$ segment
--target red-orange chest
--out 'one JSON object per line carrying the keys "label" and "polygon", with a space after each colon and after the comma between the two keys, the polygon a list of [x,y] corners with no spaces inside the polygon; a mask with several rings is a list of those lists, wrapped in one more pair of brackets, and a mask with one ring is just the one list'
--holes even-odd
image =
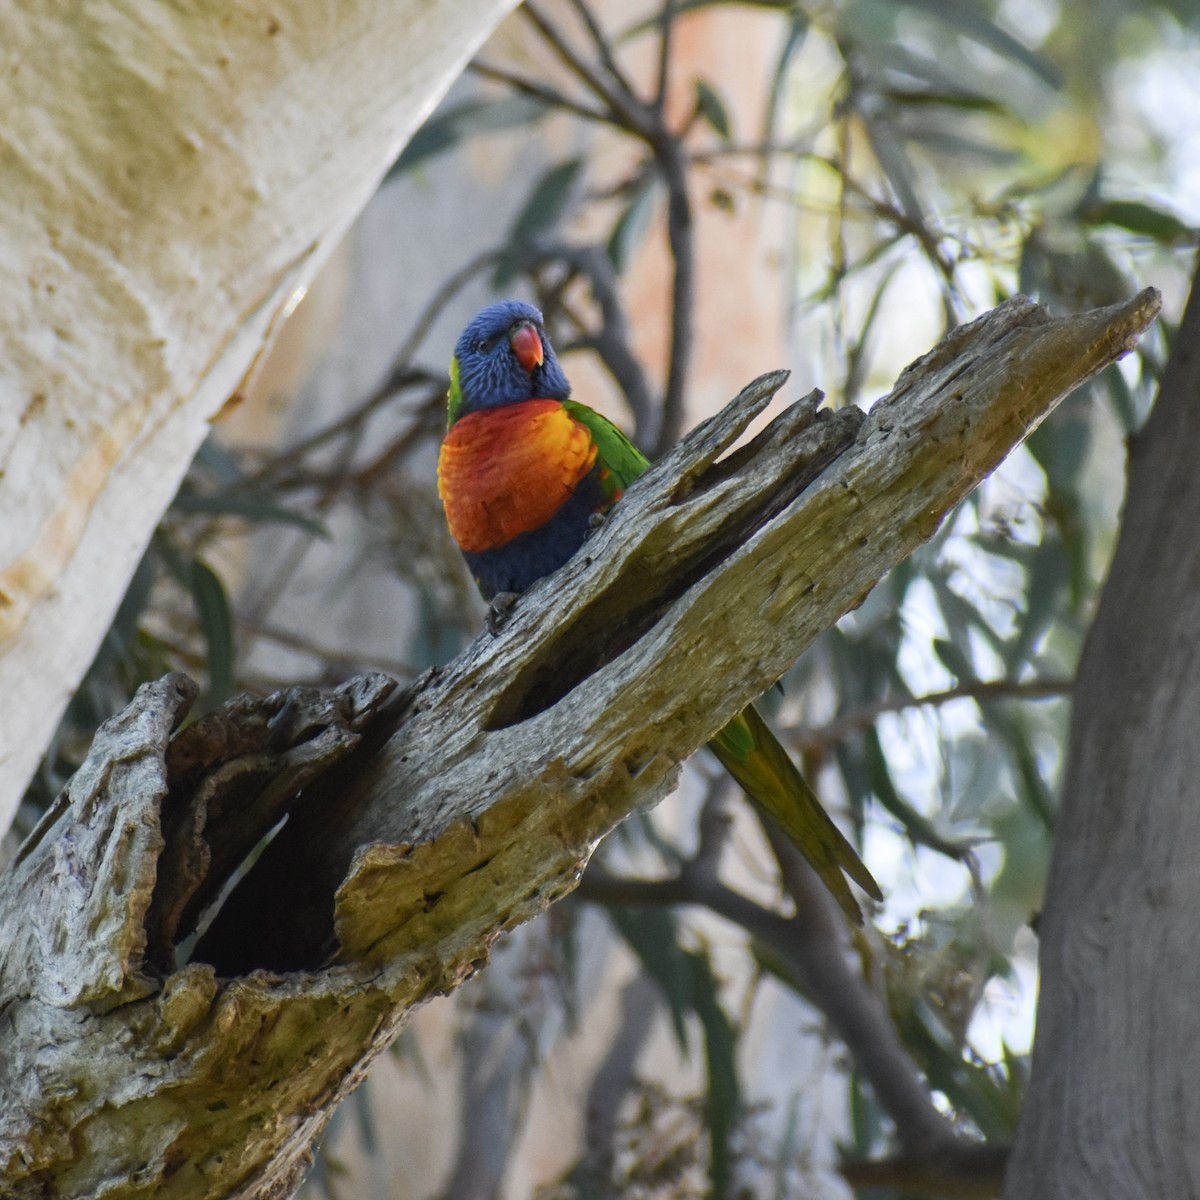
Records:
{"label": "red-orange chest", "polygon": [[470,413],[452,425],[442,444],[439,460],[438,487],[453,537],[462,550],[476,553],[502,545],[549,522],[574,493],[595,462],[597,449],[587,428],[573,419],[557,400],[537,399],[501,408]]}

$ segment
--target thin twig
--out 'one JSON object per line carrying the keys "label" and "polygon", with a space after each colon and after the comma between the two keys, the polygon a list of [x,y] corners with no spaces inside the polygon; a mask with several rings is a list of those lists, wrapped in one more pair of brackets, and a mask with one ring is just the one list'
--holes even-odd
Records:
{"label": "thin twig", "polygon": [[549,106],[565,109],[585,119],[623,128],[606,110],[592,108],[573,99],[547,85],[502,68],[476,60],[469,65],[470,70],[481,77],[507,85],[514,90]]}
{"label": "thin twig", "polygon": [[630,332],[618,291],[618,281],[609,258],[598,246],[576,246],[559,242],[535,243],[532,254],[535,262],[559,261],[586,278],[601,315],[601,329],[580,339],[577,345],[586,346],[596,353],[626,399],[635,422],[635,441],[646,447],[652,446],[651,437],[657,431],[658,409],[649,379],[632,349]]}
{"label": "thin twig", "polygon": [[812,150],[811,139],[791,139],[783,142],[762,141],[750,142],[722,142],[691,152],[691,162],[697,165],[710,165],[718,161],[738,157],[766,158],[784,156],[815,159],[821,161],[827,160]]}
{"label": "thin twig", "polygon": [[675,0],[664,0],[658,23],[659,33],[657,76],[653,104],[653,108],[660,121],[665,108],[668,87],[671,49],[671,37],[674,25],[675,11]]}
{"label": "thin twig", "polygon": [[661,423],[656,441],[657,454],[662,454],[678,441],[682,431],[687,380],[693,351],[695,270],[692,214],[687,188],[686,157],[681,143],[664,131],[653,147],[668,190],[668,242],[674,265],[672,286],[671,349]]}
{"label": "thin twig", "polygon": [[238,621],[244,633],[256,638],[268,641],[295,651],[312,655],[331,665],[335,664],[350,667],[357,671],[378,670],[402,681],[413,679],[419,674],[419,670],[411,665],[384,655],[365,653],[360,649],[340,649],[323,645],[310,638],[276,626],[266,625],[253,625],[245,621]]}
{"label": "thin twig", "polygon": [[602,63],[619,88],[629,95],[636,97],[636,91],[632,81],[620,66],[615,57],[610,40],[601,28],[594,14],[584,0],[571,0],[573,6],[586,27],[600,57]]}
{"label": "thin twig", "polygon": [[632,93],[627,91],[615,80],[610,82],[594,70],[591,65],[576,52],[553,24],[533,5],[527,2],[521,10],[562,62],[610,111],[615,121],[630,132],[645,138],[649,131],[646,109]]}
{"label": "thin twig", "polygon": [[1018,699],[1030,701],[1062,698],[1071,694],[1075,683],[1070,677],[1022,681],[1004,679],[964,683],[943,691],[916,696],[893,697],[858,707],[842,714],[818,728],[799,732],[798,738],[805,750],[822,755],[851,737],[872,727],[881,716],[921,707],[938,707],[962,699],[971,699],[982,703],[1002,699]]}
{"label": "thin twig", "polygon": [[377,409],[392,401],[396,394],[405,387],[422,382],[441,382],[441,377],[411,366],[412,360],[433,324],[461,289],[477,275],[497,262],[503,253],[498,250],[488,250],[477,255],[445,280],[419,315],[401,346],[394,356],[383,379],[367,397],[346,414],[270,459],[260,470],[246,480],[246,484],[258,484],[277,475],[329,441],[359,426]]}
{"label": "thin twig", "polygon": [[[673,262],[671,336],[671,347],[660,421],[649,440],[657,457],[675,444],[682,432],[687,381],[692,357],[695,278],[692,216],[687,185],[687,156],[680,138],[666,127],[660,107],[646,105],[634,94],[620,69],[613,70],[605,58],[607,42],[587,7],[577,0],[575,5],[597,46],[606,70],[603,74],[577,52],[552,22],[534,4],[526,3],[521,11],[568,70],[601,102],[615,124],[645,142],[651,150],[668,189],[668,243]],[[671,0],[666,1],[661,47],[666,54],[672,17]],[[666,65],[661,66],[660,85],[666,87]]]}
{"label": "thin twig", "polygon": [[394,402],[403,391],[418,384],[432,382],[435,378],[428,371],[397,366],[365,399],[344,415],[263,462],[257,470],[247,475],[233,490],[256,488],[268,483],[277,490],[309,486],[320,478],[300,468],[300,464],[312,453],[328,443],[359,428],[379,408]]}
{"label": "thin twig", "polygon": [[408,455],[421,438],[435,433],[440,437],[445,425],[445,398],[449,383],[446,379],[443,386],[431,393],[415,414],[416,419],[408,429],[396,438],[372,460],[345,477],[344,486],[365,490],[374,485],[380,477],[386,474],[396,462]]}

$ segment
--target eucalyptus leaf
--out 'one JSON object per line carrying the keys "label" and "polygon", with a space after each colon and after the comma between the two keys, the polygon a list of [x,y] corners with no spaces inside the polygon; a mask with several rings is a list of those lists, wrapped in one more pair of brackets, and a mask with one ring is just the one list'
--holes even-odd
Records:
{"label": "eucalyptus leaf", "polygon": [[1085,204],[1079,215],[1085,224],[1115,226],[1135,234],[1145,236],[1168,246],[1196,244],[1198,231],[1171,213],[1142,201],[1096,199]]}
{"label": "eucalyptus leaf", "polygon": [[864,736],[864,755],[873,793],[883,807],[900,822],[906,835],[915,844],[923,845],[953,860],[962,858],[962,849],[940,834],[931,822],[910,805],[900,794],[893,781],[877,730],[872,727]]}
{"label": "eucalyptus leaf", "polygon": [[732,1137],[740,1111],[740,1090],[736,1066],[736,1039],[733,1027],[720,1003],[718,984],[706,954],[690,953],[686,955],[690,969],[694,1007],[704,1033],[707,1076],[706,1115],[710,1136],[710,1168],[711,1196],[718,1200],[729,1194],[732,1177]]}
{"label": "eucalyptus leaf", "polygon": [[240,491],[205,493],[186,488],[177,494],[171,506],[178,512],[237,517],[254,524],[273,523],[290,525],[322,538],[329,538],[329,531],[322,522],[282,505],[267,493],[259,491]]}
{"label": "eucalyptus leaf", "polygon": [[982,7],[964,0],[900,0],[904,6],[926,12],[1005,58],[1026,68],[1050,88],[1058,90],[1064,86],[1063,74],[1055,64],[989,19]]}
{"label": "eucalyptus leaf", "polygon": [[207,648],[208,687],[206,700],[209,708],[217,707],[232,695],[234,684],[235,640],[233,612],[223,583],[214,571],[200,559],[192,559],[187,582],[195,605],[201,629]]}
{"label": "eucalyptus leaf", "polygon": [[384,177],[383,184],[391,182],[424,161],[455,147],[465,139],[475,135],[498,132],[527,126],[541,119],[546,113],[546,106],[524,95],[466,101],[432,117],[417,131]]}
{"label": "eucalyptus leaf", "polygon": [[200,559],[182,553],[166,537],[158,536],[154,543],[165,567],[190,595],[206,646],[209,683],[206,699],[208,708],[216,707],[232,694],[234,681],[235,639],[233,611],[223,584],[214,571]]}
{"label": "eucalyptus leaf", "polygon": [[618,275],[626,269],[651,226],[655,209],[665,190],[657,172],[647,170],[643,175],[629,202],[619,215],[606,246],[606,252]]}
{"label": "eucalyptus leaf", "polygon": [[688,1048],[685,1018],[694,1008],[691,970],[685,953],[679,945],[678,922],[668,909],[652,908],[615,907],[608,910],[613,924],[642,964],[647,973],[659,986],[667,1003],[673,1027],[681,1052],[686,1056]]}
{"label": "eucalyptus leaf", "polygon": [[499,289],[505,287],[517,273],[521,249],[538,238],[547,236],[557,225],[565,214],[573,196],[576,182],[584,165],[583,157],[576,157],[553,166],[538,179],[508,233],[506,244],[512,248],[512,253],[501,261],[494,272],[493,285]]}
{"label": "eucalyptus leaf", "polygon": [[804,45],[810,26],[809,17],[800,7],[794,7],[788,14],[788,29],[773,69],[763,132],[763,140],[769,140],[774,133],[788,75],[793,61]]}
{"label": "eucalyptus leaf", "polygon": [[727,110],[723,101],[712,85],[699,78],[695,85],[695,97],[696,113],[726,142],[731,136],[731,128]]}

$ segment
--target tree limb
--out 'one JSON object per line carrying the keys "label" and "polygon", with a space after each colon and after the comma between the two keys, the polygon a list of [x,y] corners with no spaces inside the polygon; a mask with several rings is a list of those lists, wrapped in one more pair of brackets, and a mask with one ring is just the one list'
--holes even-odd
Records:
{"label": "tree limb", "polygon": [[[451,664],[389,698],[383,680],[365,678],[326,698],[302,688],[259,701],[241,698],[167,740],[190,700],[176,677],[145,687],[127,712],[103,728],[87,762],[0,882],[0,1166],[12,1196],[284,1196],[336,1101],[353,1089],[416,1003],[457,986],[485,963],[494,939],[572,889],[597,840],[632,809],[658,800],[675,781],[679,762],[785,671],[815,636],[863,598],[1063,395],[1127,351],[1158,311],[1152,290],[1122,306],[1057,320],[1023,297],[952,333],[864,417],[855,410],[815,413],[813,398],[794,406],[746,445],[720,459],[785,378],[765,375],[646,474],[572,562],[528,593],[500,637],[481,637]],[[284,813],[287,821],[223,904],[186,965],[176,965],[206,906]]]}

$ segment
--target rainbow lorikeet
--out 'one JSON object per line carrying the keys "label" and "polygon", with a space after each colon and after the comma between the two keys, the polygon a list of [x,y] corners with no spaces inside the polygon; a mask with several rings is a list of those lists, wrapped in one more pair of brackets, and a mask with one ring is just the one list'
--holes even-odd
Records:
{"label": "rainbow lorikeet", "polygon": [[[650,463],[608,419],[570,397],[570,385],[554,353],[537,309],[523,302],[507,301],[487,307],[469,323],[455,347],[448,401],[448,428],[439,457],[438,483],[449,526],[485,600],[520,592],[567,562],[586,539],[598,515],[606,513]],[[760,714],[751,705],[716,734],[708,746],[749,796],[779,822],[847,913],[858,922],[863,918],[842,871],[878,900],[882,892],[856,852],[828,815]]]}

